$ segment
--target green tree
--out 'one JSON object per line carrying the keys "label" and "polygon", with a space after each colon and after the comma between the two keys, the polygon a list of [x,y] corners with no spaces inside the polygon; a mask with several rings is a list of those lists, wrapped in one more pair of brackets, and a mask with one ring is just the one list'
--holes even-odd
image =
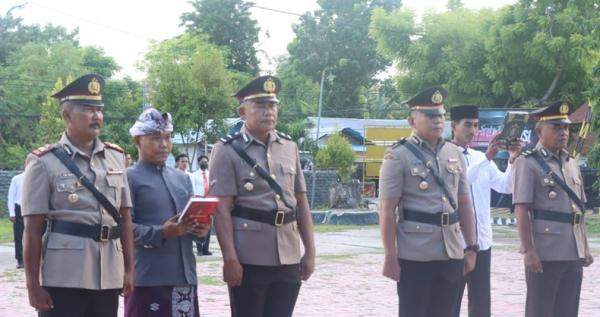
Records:
{"label": "green tree", "polygon": [[225,117],[233,115],[235,103],[230,96],[233,89],[231,72],[227,70],[224,54],[221,50],[201,37],[186,33],[184,35],[155,44],[146,56],[145,63],[148,74],[148,82],[153,104],[162,111],[167,111],[172,114],[174,122],[174,133],[179,134],[186,143],[197,143],[204,140],[199,139],[200,132],[210,136],[209,142],[214,141],[215,131],[207,124],[208,120],[218,124]]}
{"label": "green tree", "polygon": [[363,96],[364,88],[370,86],[374,75],[388,66],[390,61],[376,53],[376,44],[368,35],[371,14],[374,9],[390,10],[399,5],[399,1],[337,0],[319,0],[320,9],[312,13],[307,13],[300,18],[300,23],[293,28],[297,38],[287,46],[290,56],[290,63],[302,74],[316,82],[320,80],[323,71],[333,80],[326,81],[324,92],[324,112],[332,116],[362,117],[364,107]]}
{"label": "green tree", "polygon": [[341,134],[335,134],[330,136],[326,143],[326,147],[318,151],[315,159],[317,167],[321,169],[335,169],[342,182],[346,182],[350,181],[355,169],[354,165],[355,159],[355,155],[351,145]]}
{"label": "green tree", "polygon": [[254,76],[258,74],[259,69],[255,45],[258,41],[259,26],[256,20],[252,19],[250,9],[253,3],[242,0],[193,0],[189,3],[194,7],[194,11],[182,14],[181,19],[181,24],[185,26],[189,31],[208,35],[209,41],[219,46],[225,47],[228,51],[228,63],[230,68],[238,71],[248,73]]}
{"label": "green tree", "polygon": [[372,18],[370,35],[377,41],[379,53],[398,61],[398,89],[404,98],[427,86],[442,84],[451,91],[449,103],[477,103],[483,105],[508,107],[520,103],[540,104],[554,99],[567,98],[578,104],[584,100],[582,92],[590,88],[591,67],[598,61],[600,43],[600,12],[595,1],[535,1],[523,0],[518,3],[496,11],[487,9],[477,11],[455,8],[448,12],[426,14],[418,26],[415,22],[413,13],[405,9],[388,12],[377,9]]}
{"label": "green tree", "polygon": [[[60,111],[59,102],[49,94],[46,98],[46,101],[42,104],[38,130],[38,134],[39,136],[38,141],[40,145],[55,143],[60,137],[64,129],[63,121],[60,115]],[[64,86],[62,79],[59,78],[56,82],[53,90],[51,94],[61,90]],[[65,81],[67,85],[74,80],[70,75]]]}

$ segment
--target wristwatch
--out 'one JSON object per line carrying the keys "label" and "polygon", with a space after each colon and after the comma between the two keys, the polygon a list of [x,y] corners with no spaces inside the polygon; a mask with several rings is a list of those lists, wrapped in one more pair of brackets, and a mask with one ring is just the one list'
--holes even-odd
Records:
{"label": "wristwatch", "polygon": [[476,253],[480,250],[480,249],[478,244],[475,244],[467,246],[464,250],[465,254],[468,251],[472,251]]}

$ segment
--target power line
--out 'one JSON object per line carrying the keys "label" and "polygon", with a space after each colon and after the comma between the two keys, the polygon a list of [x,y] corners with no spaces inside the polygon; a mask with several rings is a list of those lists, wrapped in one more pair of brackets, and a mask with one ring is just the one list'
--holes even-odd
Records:
{"label": "power line", "polygon": [[255,8],[264,10],[279,13],[296,16],[300,17],[304,15],[293,12],[277,9],[260,6],[259,6],[255,4],[251,4],[250,6]]}

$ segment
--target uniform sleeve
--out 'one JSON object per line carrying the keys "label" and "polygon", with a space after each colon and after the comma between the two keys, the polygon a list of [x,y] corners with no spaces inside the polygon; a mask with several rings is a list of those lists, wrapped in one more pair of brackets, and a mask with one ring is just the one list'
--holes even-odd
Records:
{"label": "uniform sleeve", "polygon": [[518,157],[514,164],[513,189],[513,204],[528,204],[533,203],[534,198],[535,176],[534,171],[530,165],[526,157]]}
{"label": "uniform sleeve", "polygon": [[[10,218],[15,216],[15,204],[17,203],[16,199],[17,193],[17,176],[16,176],[11,179],[8,195],[8,199],[7,204]],[[18,202],[19,204],[22,202]]]}
{"label": "uniform sleeve", "polygon": [[307,190],[303,171],[301,165],[299,157],[299,153],[296,144],[294,147],[296,155],[296,175],[295,180],[294,189],[296,193],[303,193],[307,192]]}
{"label": "uniform sleeve", "polygon": [[[130,186],[126,185],[121,192],[121,204],[120,208],[131,208],[132,206],[132,202],[130,190]],[[124,184],[129,184],[128,179],[127,172],[123,172],[123,178]]]}
{"label": "uniform sleeve", "polygon": [[49,213],[49,205],[51,192],[49,176],[45,166],[39,157],[31,154],[27,157],[22,189],[21,202],[22,212],[23,216]]}
{"label": "uniform sleeve", "polygon": [[237,178],[235,174],[235,164],[231,157],[233,151],[229,151],[223,143],[218,143],[213,152],[211,162],[209,165],[209,194],[216,196],[237,196],[238,194],[236,180]]}
{"label": "uniform sleeve", "polygon": [[390,148],[386,150],[381,168],[380,167],[379,184],[379,192],[380,198],[386,199],[401,198],[403,193],[403,185],[404,181],[403,172],[404,167],[402,163],[403,163],[397,152]]}
{"label": "uniform sleeve", "polygon": [[512,164],[508,163],[506,171],[504,173],[500,171],[495,163],[491,162],[488,170],[489,174],[489,181],[492,189],[499,193],[506,194],[512,194],[512,188],[513,168]]}
{"label": "uniform sleeve", "polygon": [[585,188],[584,179],[580,169],[578,168],[579,173],[580,187],[581,196],[580,199],[584,204],[587,203],[587,198],[585,192]]}
{"label": "uniform sleeve", "polygon": [[[470,193],[469,188],[469,184],[467,180],[467,168],[464,159],[459,159],[458,162],[461,168],[460,170],[459,177],[458,191],[457,191],[459,195],[468,194]],[[457,148],[457,153],[459,158],[462,158],[462,153]]]}
{"label": "uniform sleeve", "polygon": [[132,175],[128,175],[129,192],[131,196],[131,206],[132,204],[131,212],[133,232],[134,244],[140,246],[147,248],[158,248],[162,246],[164,242],[162,234],[163,230],[162,225],[145,225],[136,223],[136,201],[135,182],[134,184],[135,178],[130,176]]}

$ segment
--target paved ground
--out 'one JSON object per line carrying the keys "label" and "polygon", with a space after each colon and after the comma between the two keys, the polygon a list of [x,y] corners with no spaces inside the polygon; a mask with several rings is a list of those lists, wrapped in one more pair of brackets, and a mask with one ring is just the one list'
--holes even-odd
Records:
{"label": "paved ground", "polygon": [[[397,299],[394,283],[382,277],[380,271],[383,258],[378,229],[371,227],[367,229],[360,229],[334,233],[321,233],[316,235],[318,251],[317,269],[313,277],[303,285],[294,316],[397,316]],[[492,265],[492,276],[493,316],[523,316],[525,293],[525,286],[521,258],[517,251],[514,227],[495,227],[496,243],[494,247]],[[0,247],[0,316],[14,316],[27,317],[35,315],[28,305],[24,285],[23,272],[12,269],[12,249],[8,246]],[[227,291],[221,280],[221,262],[218,256],[199,258],[198,269],[200,277],[200,308],[203,316],[229,316]],[[600,316],[600,288],[594,285],[600,278],[600,255],[598,263],[585,270],[581,297],[580,316]],[[595,254],[600,254],[600,241],[593,239],[592,244]],[[218,252],[216,244],[212,246],[217,256]],[[466,303],[466,297],[463,306],[463,316]]]}

